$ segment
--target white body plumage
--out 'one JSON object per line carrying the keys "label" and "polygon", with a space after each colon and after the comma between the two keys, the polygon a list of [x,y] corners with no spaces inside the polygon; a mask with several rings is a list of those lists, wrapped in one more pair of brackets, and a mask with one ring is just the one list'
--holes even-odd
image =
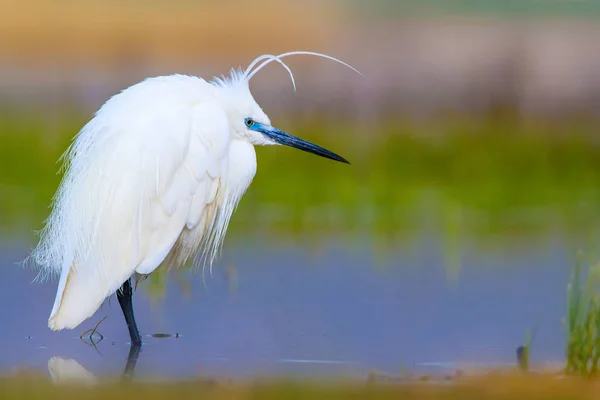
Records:
{"label": "white body plumage", "polygon": [[[95,313],[105,299],[116,291],[133,274],[147,275],[159,268],[179,267],[191,258],[212,264],[222,244],[230,217],[255,175],[257,166],[254,145],[285,144],[345,162],[335,154],[272,128],[268,118],[251,95],[248,83],[253,74],[273,60],[282,64],[280,57],[298,53],[275,56],[261,56],[245,71],[232,70],[231,77],[206,81],[198,77],[175,75],[147,79],[124,90],[107,101],[88,124],[83,127],[64,156],[66,173],[54,200],[54,207],[32,256],[41,268],[41,276],[59,276],[59,284],[48,324],[52,330],[75,327]],[[267,59],[250,74],[250,70],[258,61]]]}

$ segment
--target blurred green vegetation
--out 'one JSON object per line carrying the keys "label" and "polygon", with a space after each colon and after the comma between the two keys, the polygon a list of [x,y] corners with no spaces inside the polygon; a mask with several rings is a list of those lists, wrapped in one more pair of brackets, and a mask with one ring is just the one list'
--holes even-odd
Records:
{"label": "blurred green vegetation", "polygon": [[149,400],[173,398],[188,399],[358,399],[475,399],[479,400],[522,399],[532,400],[553,399],[594,399],[599,395],[598,385],[578,379],[561,379],[549,374],[523,377],[508,373],[494,373],[478,378],[462,378],[453,385],[434,383],[428,384],[426,379],[398,384],[392,381],[381,383],[376,382],[342,381],[319,383],[300,381],[263,381],[240,383],[215,382],[199,380],[194,381],[161,383],[156,381],[124,384],[118,383],[103,383],[87,387],[76,382],[70,384],[54,385],[41,377],[23,373],[13,377],[0,378],[0,393],[4,399],[112,399],[144,398]]}
{"label": "blurred green vegetation", "polygon": [[[332,236],[349,240],[371,240],[392,246],[400,239],[406,243],[424,228],[441,232],[449,242],[463,238],[475,241],[479,246],[494,246],[498,237],[517,242],[527,237],[529,246],[536,241],[544,241],[558,232],[576,241],[596,239],[600,201],[600,152],[595,133],[598,125],[582,118],[569,121],[535,121],[509,117],[465,118],[455,116],[420,122],[405,120],[389,121],[378,126],[353,124],[342,121],[303,121],[295,124],[279,123],[279,127],[329,148],[350,160],[352,165],[337,163],[289,148],[258,148],[258,173],[231,221],[228,240],[255,235],[265,235],[282,240],[306,239],[315,241]],[[58,158],[68,146],[72,137],[90,117],[79,112],[58,112],[45,116],[34,116],[18,110],[2,114],[0,128],[0,230],[6,236],[28,235],[41,227],[49,212],[49,205],[60,179]]]}
{"label": "blurred green vegetation", "polygon": [[600,15],[600,1],[549,1],[527,0],[462,0],[458,1],[442,0],[411,0],[407,1],[387,0],[379,0],[368,2],[363,2],[356,0],[346,0],[345,4],[356,8],[363,13],[389,18],[401,16],[405,17],[414,13],[471,15],[475,14],[492,15],[504,15],[516,17],[532,17],[566,16],[596,18]]}

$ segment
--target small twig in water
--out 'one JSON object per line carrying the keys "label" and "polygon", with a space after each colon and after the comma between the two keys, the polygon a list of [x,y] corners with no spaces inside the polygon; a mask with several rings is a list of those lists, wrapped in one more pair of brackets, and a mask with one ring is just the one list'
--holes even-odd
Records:
{"label": "small twig in water", "polygon": [[100,351],[97,346],[98,343],[102,341],[102,337],[98,342],[96,342],[92,339],[91,338],[89,344],[86,340],[82,339],[83,342],[88,345],[92,347],[96,350],[96,352],[102,356],[104,355],[100,352]]}
{"label": "small twig in water", "polygon": [[84,332],[80,335],[80,339],[84,340],[83,337],[83,336],[89,332],[91,332],[89,336],[91,341],[93,342],[93,336],[96,332],[100,337],[100,341],[101,340],[104,338],[102,334],[101,333],[97,331],[97,329],[102,322],[108,317],[106,316],[100,320],[96,325],[95,327]]}

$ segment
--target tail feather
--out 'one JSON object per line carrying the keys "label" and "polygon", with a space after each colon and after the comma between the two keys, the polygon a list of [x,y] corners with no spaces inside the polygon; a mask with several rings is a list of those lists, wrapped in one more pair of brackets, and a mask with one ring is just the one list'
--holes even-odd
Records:
{"label": "tail feather", "polygon": [[106,298],[116,291],[119,287],[121,282],[125,281],[128,277],[124,276],[120,281],[120,277],[113,281],[109,282],[104,280],[100,280],[89,275],[72,267],[63,270],[59,284],[53,308],[48,323],[49,328],[55,331],[65,329],[72,329],[76,327],[94,314]]}
{"label": "tail feather", "polygon": [[62,269],[54,302],[52,310],[50,315],[50,319],[54,318],[53,317],[60,308],[62,301],[64,291],[67,285],[68,285],[70,273],[73,268],[73,265],[67,267]]}

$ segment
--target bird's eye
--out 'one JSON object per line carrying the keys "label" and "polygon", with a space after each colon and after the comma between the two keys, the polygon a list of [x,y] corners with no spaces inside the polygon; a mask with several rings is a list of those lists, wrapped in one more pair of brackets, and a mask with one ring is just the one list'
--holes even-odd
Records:
{"label": "bird's eye", "polygon": [[245,121],[245,125],[248,127],[250,127],[254,125],[254,120],[250,118],[247,118]]}

